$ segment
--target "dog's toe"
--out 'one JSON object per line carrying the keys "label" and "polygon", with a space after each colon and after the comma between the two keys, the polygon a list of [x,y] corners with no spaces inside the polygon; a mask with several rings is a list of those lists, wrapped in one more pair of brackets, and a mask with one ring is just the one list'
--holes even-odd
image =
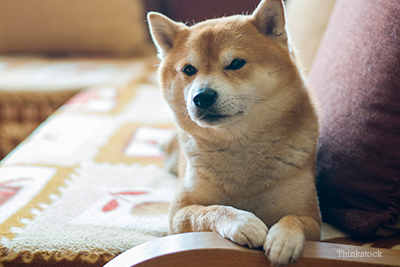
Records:
{"label": "dog's toe", "polygon": [[264,248],[266,255],[270,261],[272,266],[277,266],[291,264],[295,262],[301,255],[304,247],[305,239],[303,233],[296,232],[286,228],[276,223],[270,230],[265,243]]}
{"label": "dog's toe", "polygon": [[218,232],[223,236],[238,244],[242,245],[246,245],[252,248],[262,247],[265,241],[267,235],[268,229],[267,227],[260,219],[250,212],[241,211],[237,218],[233,221],[227,222],[221,227]]}

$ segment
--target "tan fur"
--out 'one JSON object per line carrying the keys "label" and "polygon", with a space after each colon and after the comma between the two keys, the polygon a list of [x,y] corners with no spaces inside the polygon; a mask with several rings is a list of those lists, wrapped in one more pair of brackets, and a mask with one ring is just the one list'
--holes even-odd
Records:
{"label": "tan fur", "polygon": [[[204,21],[191,27],[172,21],[158,13],[150,13],[148,17],[153,39],[159,50],[161,61],[159,72],[164,96],[174,113],[179,132],[179,140],[181,152],[179,167],[180,185],[170,211],[170,234],[196,231],[215,231],[237,243],[251,247],[263,246],[272,264],[277,265],[292,263],[300,256],[305,240],[318,240],[320,233],[320,217],[315,186],[315,156],[318,133],[318,120],[313,98],[295,62],[295,57],[288,45],[288,36],[285,30],[284,10],[281,0],[263,0],[251,16],[240,15]],[[219,92],[215,110],[227,117],[216,122],[205,121],[196,115],[197,109],[192,103],[193,91],[206,86]],[[234,71],[225,69],[235,58],[246,59],[246,65]],[[191,77],[181,71],[188,64],[195,66],[198,71]]]}

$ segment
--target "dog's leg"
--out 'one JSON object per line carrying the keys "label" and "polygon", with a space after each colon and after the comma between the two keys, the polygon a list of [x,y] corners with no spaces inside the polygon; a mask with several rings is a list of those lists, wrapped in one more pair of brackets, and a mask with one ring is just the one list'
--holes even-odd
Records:
{"label": "dog's leg", "polygon": [[167,171],[175,175],[178,175],[178,164],[180,155],[179,146],[178,136],[176,132],[166,143],[162,145],[164,153],[165,153],[164,168]]}
{"label": "dog's leg", "polygon": [[262,247],[266,238],[268,230],[267,226],[257,217],[253,213],[226,206],[217,205],[211,206],[191,205],[179,209],[175,214],[171,214],[171,226],[170,228],[171,234],[187,232],[213,231],[230,240],[241,245],[247,245],[251,248]]}
{"label": "dog's leg", "polygon": [[320,240],[320,226],[314,218],[307,216],[301,216],[289,215],[284,217],[277,223],[271,227],[264,245],[265,254],[271,262],[272,266],[291,264],[297,260],[302,253],[305,241],[306,240]]}

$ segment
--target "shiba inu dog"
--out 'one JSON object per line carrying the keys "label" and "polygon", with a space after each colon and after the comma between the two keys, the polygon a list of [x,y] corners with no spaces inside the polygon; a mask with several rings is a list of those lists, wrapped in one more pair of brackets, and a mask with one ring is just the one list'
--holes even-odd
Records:
{"label": "shiba inu dog", "polygon": [[170,209],[170,234],[196,231],[214,231],[236,243],[254,248],[263,247],[268,258],[274,266],[293,263],[301,255],[305,240],[320,240],[320,216],[315,185],[315,161],[316,145],[319,132],[318,118],[313,96],[297,66],[295,55],[289,43],[282,0],[262,0],[252,15],[238,15],[207,20],[189,27],[182,23],[175,22],[161,14],[154,12],[148,14],[149,27],[161,61],[159,72],[163,94],[174,114],[177,126],[180,151],[179,168],[180,186]]}

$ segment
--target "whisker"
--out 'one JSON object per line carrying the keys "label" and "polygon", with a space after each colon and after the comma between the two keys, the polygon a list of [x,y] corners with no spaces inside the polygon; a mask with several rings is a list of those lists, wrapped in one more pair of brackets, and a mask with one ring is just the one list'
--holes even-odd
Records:
{"label": "whisker", "polygon": [[233,41],[241,37],[243,34],[240,34],[234,38]]}
{"label": "whisker", "polygon": [[235,97],[238,100],[251,100],[258,103],[265,102],[267,102],[279,99],[288,96],[288,94],[283,94],[285,95],[280,95],[276,97],[272,98],[263,98],[257,97],[246,95],[242,95]]}
{"label": "whisker", "polygon": [[231,134],[232,136],[237,142],[242,149],[243,149],[242,145],[239,140],[233,133],[229,127],[228,130]]}

